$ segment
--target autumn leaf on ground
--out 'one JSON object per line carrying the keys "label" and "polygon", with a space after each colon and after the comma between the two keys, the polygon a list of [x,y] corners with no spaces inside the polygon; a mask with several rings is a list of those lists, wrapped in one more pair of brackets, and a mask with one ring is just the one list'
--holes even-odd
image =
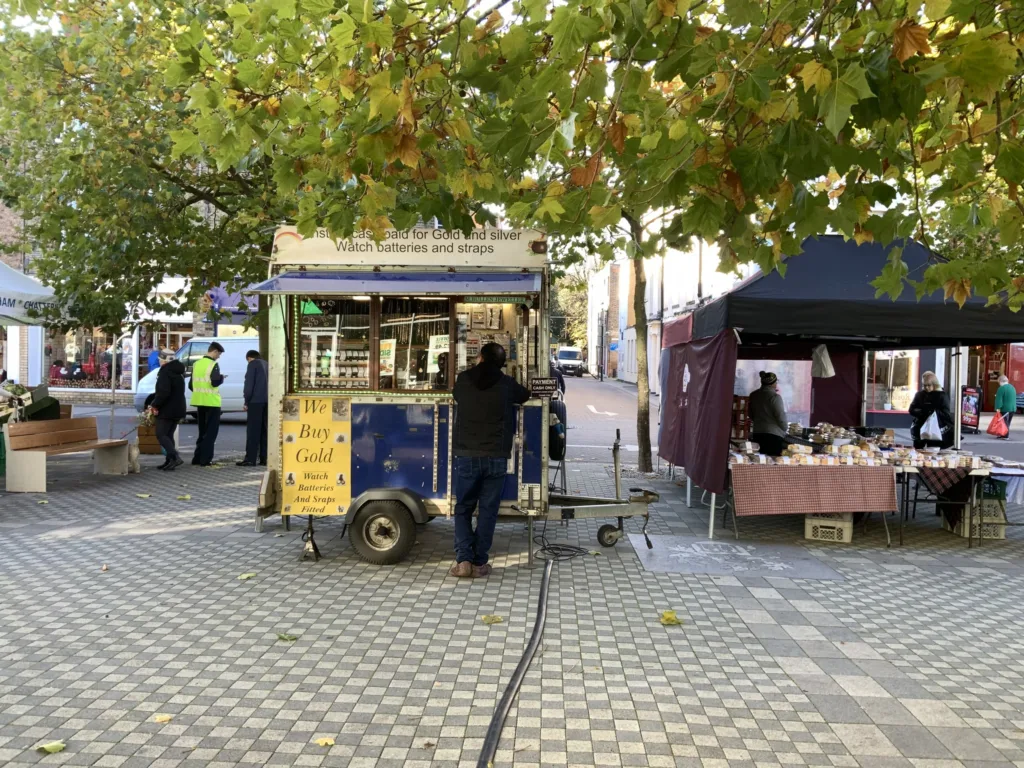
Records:
{"label": "autumn leaf on ground", "polygon": [[40,500],[36,502],[38,503],[36,504],[43,505],[47,505],[49,502],[46,500]]}
{"label": "autumn leaf on ground", "polygon": [[173,720],[173,716],[169,714],[157,713],[153,718],[153,722],[158,723],[165,723],[169,722]]}
{"label": "autumn leaf on ground", "polygon": [[36,751],[51,754],[59,753],[66,748],[66,744],[62,741],[54,741],[44,744],[42,744],[36,747]]}
{"label": "autumn leaf on ground", "polygon": [[103,563],[101,567],[101,572],[105,572],[109,570],[107,564]]}
{"label": "autumn leaf on ground", "polygon": [[905,20],[896,30],[893,37],[894,45],[894,54],[901,64],[916,54],[927,54],[931,52],[927,29],[909,20]]}
{"label": "autumn leaf on ground", "polygon": [[481,618],[484,624],[490,625],[500,623],[503,621],[502,617],[497,615],[483,615]]}
{"label": "autumn leaf on ground", "polygon": [[667,626],[673,626],[680,625],[683,623],[677,616],[676,611],[672,610],[665,610],[661,612],[660,619],[660,624]]}
{"label": "autumn leaf on ground", "polygon": [[335,745],[335,740],[330,737],[319,737],[314,740],[314,743],[321,747],[329,747]]}
{"label": "autumn leaf on ground", "polygon": [[144,499],[149,498],[153,495],[151,494],[145,493],[138,493],[135,495],[139,498],[143,498]]}
{"label": "autumn leaf on ground", "polygon": [[186,501],[191,499],[192,498],[190,494],[183,494],[185,495],[181,495],[177,496],[177,500]]}
{"label": "autumn leaf on ground", "polygon": [[253,578],[257,576],[257,573],[253,572],[248,573],[243,573],[238,576],[238,580],[245,581]]}
{"label": "autumn leaf on ground", "polygon": [[277,636],[278,639],[283,642],[295,642],[298,638],[298,636],[290,635],[291,634],[278,633]]}

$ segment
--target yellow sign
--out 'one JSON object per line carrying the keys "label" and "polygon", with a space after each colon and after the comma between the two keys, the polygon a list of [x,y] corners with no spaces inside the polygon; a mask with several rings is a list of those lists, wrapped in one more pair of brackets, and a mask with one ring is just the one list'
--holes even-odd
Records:
{"label": "yellow sign", "polygon": [[282,515],[342,515],[347,513],[351,498],[351,401],[347,398],[313,397],[285,397],[282,407],[283,446]]}

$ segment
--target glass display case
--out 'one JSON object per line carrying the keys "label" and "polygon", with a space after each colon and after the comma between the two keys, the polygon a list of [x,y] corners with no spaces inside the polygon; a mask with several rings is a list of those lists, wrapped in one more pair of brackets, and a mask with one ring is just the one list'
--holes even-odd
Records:
{"label": "glass display case", "polygon": [[371,385],[371,347],[370,340],[371,318],[371,304],[369,299],[349,298],[310,298],[298,301],[299,324],[298,367],[298,385],[305,389],[369,389]]}

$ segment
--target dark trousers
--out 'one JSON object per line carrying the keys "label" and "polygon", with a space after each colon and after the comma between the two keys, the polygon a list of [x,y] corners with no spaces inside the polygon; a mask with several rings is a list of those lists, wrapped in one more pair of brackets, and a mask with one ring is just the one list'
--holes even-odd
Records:
{"label": "dark trousers", "polygon": [[197,406],[198,435],[196,447],[192,460],[194,464],[207,465],[213,461],[215,444],[219,431],[221,412],[221,407]]}
{"label": "dark trousers", "polygon": [[259,462],[265,464],[267,460],[268,430],[268,403],[258,403],[247,405],[246,446],[245,461],[253,463]]}
{"label": "dark trousers", "polygon": [[165,453],[168,461],[176,460],[179,456],[174,443],[174,435],[178,425],[177,420],[156,418],[155,423],[155,433],[158,441]]}
{"label": "dark trousers", "polygon": [[784,437],[779,436],[767,433],[753,433],[750,439],[759,445],[760,453],[769,456],[780,456],[788,443]]}
{"label": "dark trousers", "polygon": [[1009,439],[1009,429],[1015,412],[1008,412],[1001,415],[1007,427],[1008,431],[1007,435],[1004,439]]}
{"label": "dark trousers", "polygon": [[[455,478],[456,503],[454,515],[456,561],[461,562],[467,561],[475,565],[487,564],[507,473],[508,460],[504,458],[455,457]],[[473,511],[477,511],[477,523],[475,532],[473,528]]]}

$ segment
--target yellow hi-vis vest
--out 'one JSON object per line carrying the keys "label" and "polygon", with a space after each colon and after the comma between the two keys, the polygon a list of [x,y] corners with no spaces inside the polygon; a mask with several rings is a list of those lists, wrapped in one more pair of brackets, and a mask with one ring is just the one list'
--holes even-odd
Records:
{"label": "yellow hi-vis vest", "polygon": [[221,407],[221,396],[217,388],[211,384],[211,374],[216,363],[213,359],[205,356],[194,364],[191,382],[192,389],[191,406],[197,406]]}

